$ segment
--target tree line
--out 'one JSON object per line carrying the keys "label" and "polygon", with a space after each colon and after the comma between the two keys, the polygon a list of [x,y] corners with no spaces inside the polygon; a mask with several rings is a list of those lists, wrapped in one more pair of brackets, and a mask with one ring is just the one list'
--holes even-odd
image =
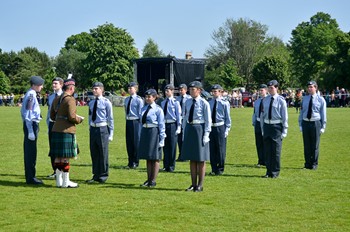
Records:
{"label": "tree line", "polygon": [[[260,84],[272,79],[278,80],[282,88],[300,88],[305,86],[308,80],[316,80],[322,90],[331,90],[338,86],[350,88],[350,33],[341,31],[336,20],[326,13],[318,12],[306,22],[302,22],[291,32],[292,36],[287,45],[279,38],[268,34],[268,26],[250,19],[228,19],[216,30],[212,34],[213,43],[209,45],[204,55],[206,59],[205,82],[207,86],[216,83],[221,84],[226,90],[241,86],[248,88],[255,88]],[[0,93],[7,93],[12,92],[18,94],[26,90],[30,76],[39,75],[46,79],[45,88],[50,90],[52,77],[59,76],[65,78],[72,72],[80,90],[89,89],[94,81],[100,81],[105,84],[106,90],[117,91],[122,90],[133,77],[133,59],[139,58],[139,53],[132,37],[125,29],[116,27],[112,23],[107,23],[85,32],[68,37],[64,46],[56,57],[50,57],[44,52],[40,52],[36,47],[27,47],[18,52],[3,52],[0,47]],[[142,51],[142,57],[162,57],[166,56],[156,43],[149,38]]]}

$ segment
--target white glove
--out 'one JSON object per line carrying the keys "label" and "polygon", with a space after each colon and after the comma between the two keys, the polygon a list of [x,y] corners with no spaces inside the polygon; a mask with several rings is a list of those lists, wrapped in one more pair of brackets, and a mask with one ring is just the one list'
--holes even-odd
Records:
{"label": "white glove", "polygon": [[163,140],[159,142],[159,147],[164,147],[164,140]]}
{"label": "white glove", "polygon": [[300,132],[302,132],[302,127],[300,125]]}
{"label": "white glove", "polygon": [[287,133],[282,133],[281,138],[282,139],[286,138],[287,137]]}
{"label": "white glove", "polygon": [[178,127],[175,133],[176,133],[176,135],[180,134],[181,132],[181,127],[179,125]]}
{"label": "white glove", "polygon": [[207,132],[205,132],[203,138],[203,144],[205,145],[210,141],[209,137],[209,133]]}
{"label": "white glove", "polygon": [[326,131],[325,130],[323,127],[320,131],[321,135],[322,134]]}
{"label": "white glove", "polygon": [[225,138],[227,138],[229,132],[229,128],[226,128],[225,133]]}
{"label": "white glove", "polygon": [[32,132],[31,131],[28,135],[28,139],[32,141],[34,141],[36,138],[34,133]]}
{"label": "white glove", "polygon": [[84,119],[84,117],[79,115],[76,116],[79,117],[81,120],[82,122]]}
{"label": "white glove", "polygon": [[108,139],[110,143],[112,140],[113,142],[113,135],[110,135]]}

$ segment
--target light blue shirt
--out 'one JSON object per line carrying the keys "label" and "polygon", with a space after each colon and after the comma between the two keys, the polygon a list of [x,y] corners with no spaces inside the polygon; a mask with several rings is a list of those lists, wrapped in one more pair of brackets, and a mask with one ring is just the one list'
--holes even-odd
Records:
{"label": "light blue shirt", "polygon": [[173,97],[172,97],[164,99],[161,103],[161,108],[164,110],[165,105],[167,100],[168,100],[167,108],[167,112],[165,116],[164,117],[165,120],[173,120],[176,122],[177,126],[181,126],[181,110],[180,103]]}
{"label": "light blue shirt", "polygon": [[[313,96],[312,103],[312,107],[311,120],[314,121],[318,121],[318,119],[321,123],[321,128],[324,129],[326,128],[326,123],[327,119],[326,114],[326,104],[325,99],[317,94],[315,94],[311,96]],[[303,119],[307,119],[307,114],[311,95],[307,95],[303,97],[301,106],[301,110],[298,121],[299,122],[299,126],[300,128],[303,120]]]}
{"label": "light blue shirt", "polygon": [[[141,114],[141,110],[144,105],[144,103],[143,99],[139,96],[135,94],[126,98],[124,104],[125,112],[125,116],[128,117],[139,118],[140,114]],[[127,113],[127,109],[130,99],[131,100],[130,111],[128,115]]]}
{"label": "light blue shirt", "polygon": [[182,118],[184,115],[184,110],[185,112],[184,108],[187,100],[192,99],[192,97],[190,95],[186,94],[182,96],[182,95],[176,97],[176,99],[180,104],[180,106],[182,110]]}
{"label": "light blue shirt", "polygon": [[102,96],[99,96],[98,99],[96,111],[96,121],[92,122],[92,115],[95,102],[97,98],[97,97],[89,102],[89,125],[90,123],[96,123],[107,122],[110,131],[110,135],[113,135],[114,127],[113,109],[112,106],[111,102],[106,98]]}
{"label": "light blue shirt", "polygon": [[185,106],[184,111],[183,126],[181,127],[185,128],[186,124],[188,123],[188,119],[191,106],[192,106],[193,100],[195,101],[195,104],[193,116],[193,120],[196,120],[203,121],[205,125],[204,130],[206,132],[210,133],[212,124],[211,113],[210,106],[208,102],[200,96],[198,96],[198,97],[191,100],[187,100]]}
{"label": "light blue shirt", "polygon": [[[262,100],[265,99],[267,97],[263,98],[258,98],[254,103],[254,111],[252,117],[252,124],[254,127],[257,120],[257,118],[261,118],[259,116],[259,110],[261,102],[266,100]],[[262,111],[261,114],[263,113]]]}
{"label": "light blue shirt", "polygon": [[32,123],[33,121],[38,122],[42,119],[41,114],[41,112],[39,104],[37,100],[37,94],[34,89],[29,89],[31,90],[28,90],[24,97],[21,109],[21,115],[23,122],[25,122],[27,128],[29,133],[34,133],[33,130]]}
{"label": "light blue shirt", "polygon": [[48,106],[48,111],[46,121],[47,125],[49,126],[50,119],[50,115],[51,107],[53,102],[56,97],[57,96],[61,96],[61,95],[63,92],[61,88],[57,93],[53,93],[48,96],[47,104]]}
{"label": "light blue shirt", "polygon": [[[159,142],[164,141],[165,137],[166,137],[165,130],[164,114],[162,108],[154,102],[150,105],[151,107],[152,108],[148,111],[146,119],[146,124],[153,124],[158,125],[159,131]],[[147,104],[146,104],[142,107],[141,112],[142,113],[138,116],[141,120],[143,115],[147,109],[149,105]]]}
{"label": "light blue shirt", "polygon": [[210,108],[212,113],[215,102],[215,100],[217,100],[216,113],[216,123],[224,122],[225,128],[230,129],[231,125],[230,108],[229,102],[224,100],[220,97],[218,98],[212,98],[209,102]]}
{"label": "light blue shirt", "polygon": [[[264,98],[263,103],[263,112],[261,116],[261,120],[263,121],[265,120],[269,120],[268,116],[269,112],[269,109],[271,98],[275,98],[274,99],[271,112],[271,120],[276,121],[280,120],[282,124],[283,128],[283,133],[287,135],[288,123],[288,116],[287,107],[285,99],[281,96],[277,94],[273,95],[269,95]],[[261,127],[263,124],[265,123],[261,123]]]}

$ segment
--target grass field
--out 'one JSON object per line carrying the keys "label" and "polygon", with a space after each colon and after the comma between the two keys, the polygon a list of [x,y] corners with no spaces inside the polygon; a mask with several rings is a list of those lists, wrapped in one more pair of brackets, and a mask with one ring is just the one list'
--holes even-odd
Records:
{"label": "grass field", "polygon": [[[328,109],[328,122],[326,131],[321,140],[319,167],[317,171],[303,170],[303,152],[302,138],[297,122],[297,115],[294,109],[289,109],[289,122],[288,137],[283,141],[280,178],[276,179],[263,179],[259,177],[265,174],[265,168],[256,168],[257,158],[251,121],[252,108],[238,109],[231,109],[232,127],[228,140],[226,169],[223,176],[207,176],[204,185],[204,192],[198,193],[184,191],[190,184],[189,163],[178,163],[174,173],[159,173],[156,189],[146,189],[138,187],[146,178],[145,161],[141,160],[141,167],[135,171],[122,168],[127,164],[124,133],[125,127],[123,108],[114,108],[115,128],[114,140],[110,145],[110,177],[104,185],[88,185],[83,182],[91,177],[91,161],[89,151],[88,126],[86,122],[78,126],[77,137],[81,152],[79,158],[71,164],[71,179],[79,183],[80,187],[76,189],[56,189],[54,180],[44,180],[45,186],[38,187],[25,184],[23,162],[23,134],[19,108],[0,107],[0,231],[228,231],[350,231],[350,129],[350,108]],[[37,176],[43,178],[52,172],[49,160],[46,122],[41,121],[38,145]],[[87,117],[87,107],[78,107],[78,113]],[[46,107],[42,107],[42,114],[46,117]],[[211,169],[208,163],[207,172]]]}

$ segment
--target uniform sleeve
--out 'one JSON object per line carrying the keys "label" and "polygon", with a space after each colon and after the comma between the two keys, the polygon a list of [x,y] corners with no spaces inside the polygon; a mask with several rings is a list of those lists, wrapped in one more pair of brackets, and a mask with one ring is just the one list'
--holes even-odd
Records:
{"label": "uniform sleeve", "polygon": [[[304,107],[301,107],[300,111],[299,114],[298,121],[299,127],[302,127],[303,114],[303,110],[301,109]],[[303,102],[304,99],[303,99],[300,104],[302,105],[300,106],[302,106]]]}
{"label": "uniform sleeve", "polygon": [[142,109],[144,105],[144,102],[141,97],[138,97],[139,103],[138,113],[140,121],[141,121],[142,115]]}
{"label": "uniform sleeve", "polygon": [[326,114],[326,102],[324,98],[322,97],[321,96],[321,100],[322,102],[320,111],[321,121],[321,128],[324,129],[326,128],[327,117]]}
{"label": "uniform sleeve", "polygon": [[205,133],[210,133],[211,131],[212,121],[211,116],[211,112],[209,103],[204,100],[202,101],[203,103],[203,115],[205,123],[205,127],[204,129]]}
{"label": "uniform sleeve", "polygon": [[280,101],[281,99],[281,113],[282,121],[283,129],[283,133],[287,133],[288,125],[288,113],[287,109],[286,102],[285,100],[281,98]]}
{"label": "uniform sleeve", "polygon": [[[80,124],[82,122],[81,118],[77,116],[76,111],[76,103],[74,98],[72,97],[66,97],[68,106],[68,121],[69,121],[75,124]],[[68,98],[70,99],[67,99]]]}
{"label": "uniform sleeve", "polygon": [[175,109],[176,119],[177,127],[181,126],[181,122],[182,116],[181,107],[179,101],[175,101]]}
{"label": "uniform sleeve", "polygon": [[159,130],[159,141],[164,141],[165,137],[166,137],[165,130],[164,114],[162,109],[159,106],[157,113],[157,118]]}
{"label": "uniform sleeve", "polygon": [[228,102],[224,102],[224,106],[225,120],[225,127],[228,129],[232,128],[231,127],[231,123],[230,110],[230,106]]}
{"label": "uniform sleeve", "polygon": [[106,105],[107,121],[110,132],[110,135],[113,135],[114,131],[114,123],[113,110],[112,103],[108,100],[106,100],[107,105]]}

